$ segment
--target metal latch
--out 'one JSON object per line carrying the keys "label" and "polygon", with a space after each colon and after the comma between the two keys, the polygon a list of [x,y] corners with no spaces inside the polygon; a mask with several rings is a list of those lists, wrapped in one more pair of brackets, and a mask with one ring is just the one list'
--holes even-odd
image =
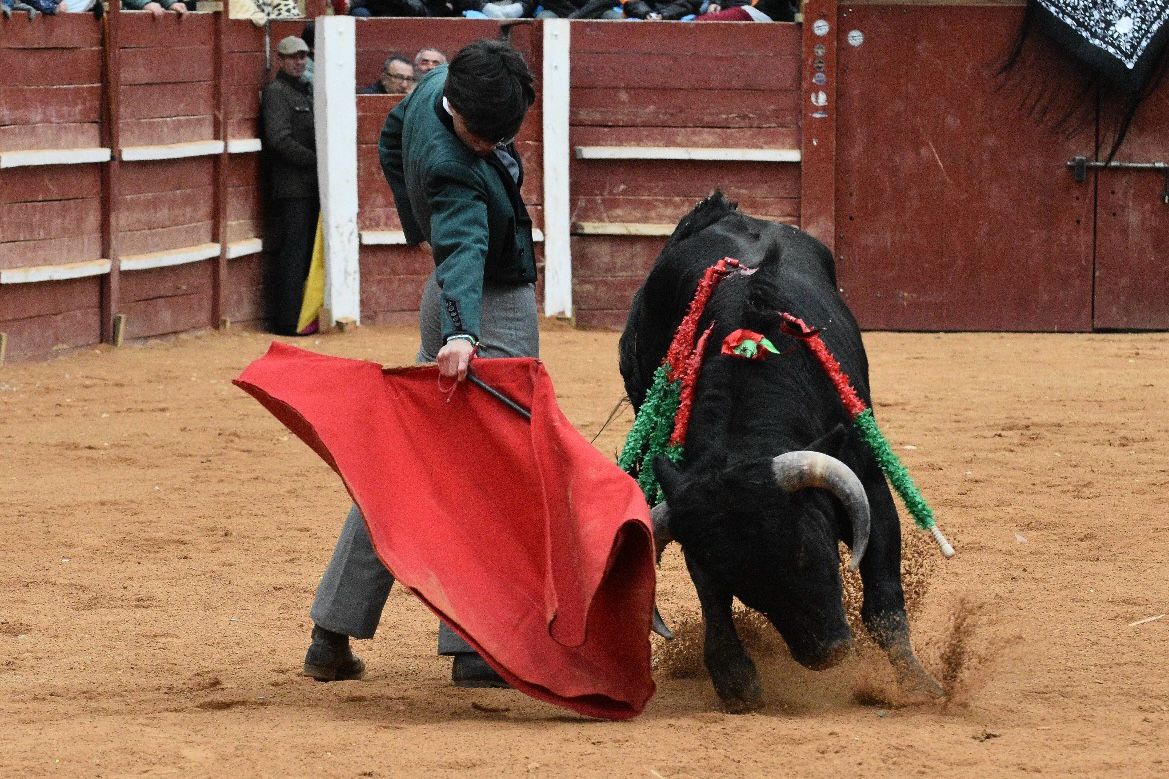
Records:
{"label": "metal latch", "polygon": [[1083,183],[1086,179],[1088,169],[1104,169],[1142,171],[1154,170],[1162,172],[1165,182],[1161,198],[1162,204],[1169,205],[1169,163],[1163,162],[1109,162],[1097,160],[1089,160],[1083,156],[1077,156],[1067,161],[1066,166],[1072,170],[1076,183]]}

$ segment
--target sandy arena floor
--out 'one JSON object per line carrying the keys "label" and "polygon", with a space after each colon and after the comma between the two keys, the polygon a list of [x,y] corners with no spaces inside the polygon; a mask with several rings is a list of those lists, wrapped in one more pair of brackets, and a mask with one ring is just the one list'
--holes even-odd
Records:
{"label": "sandy arena floor", "polygon": [[[0,366],[0,593],[0,774],[7,776],[515,776],[978,776],[1027,773],[1148,776],[1169,774],[1169,512],[1169,335],[867,334],[878,416],[960,552],[945,562],[916,534],[907,541],[907,577],[918,653],[953,693],[948,704],[899,706],[882,660],[864,656],[828,673],[803,671],[767,635],[753,642],[769,699],[764,711],[742,717],[723,714],[697,659],[697,602],[676,550],[669,551],[659,579],[661,609],[683,634],[676,645],[657,647],[659,692],[641,717],[622,723],[590,721],[506,690],[463,691],[448,685],[449,662],[433,655],[435,620],[416,600],[395,589],[378,638],[357,644],[371,671],[365,681],[323,685],[298,676],[310,626],[306,610],[349,503],[339,478],[230,380],[270,342],[264,333],[229,332],[85,351],[41,363]],[[580,332],[549,322],[542,346],[565,412],[591,438],[621,396],[614,333]],[[416,340],[410,329],[368,329],[295,342],[309,349],[394,364],[411,362]],[[615,453],[632,419],[626,411],[596,441],[606,453]]]}

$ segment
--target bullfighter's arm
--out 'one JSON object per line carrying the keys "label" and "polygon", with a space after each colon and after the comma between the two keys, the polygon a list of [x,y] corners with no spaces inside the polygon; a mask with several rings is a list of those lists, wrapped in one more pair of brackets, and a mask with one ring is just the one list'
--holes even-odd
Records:
{"label": "bullfighter's arm", "polygon": [[427,183],[427,195],[431,208],[431,244],[436,266],[436,279],[441,290],[442,332],[444,341],[452,335],[461,334],[469,335],[478,340],[480,333],[480,311],[485,263],[489,245],[489,228],[486,195],[465,165],[455,161],[436,164]]}

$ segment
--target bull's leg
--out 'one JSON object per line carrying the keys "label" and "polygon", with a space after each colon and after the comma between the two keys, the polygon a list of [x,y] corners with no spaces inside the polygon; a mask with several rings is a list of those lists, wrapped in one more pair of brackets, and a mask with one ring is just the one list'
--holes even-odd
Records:
{"label": "bull's leg", "polygon": [[726,711],[730,713],[743,713],[762,707],[762,687],[754,664],[745,651],[735,629],[732,614],[732,594],[704,572],[690,555],[685,555],[687,566],[697,591],[705,623],[704,660],[713,685]]}
{"label": "bull's leg", "polygon": [[[900,529],[893,500],[882,479],[880,488],[868,490],[874,525],[868,548],[860,567],[864,592],[862,620],[870,634],[886,653],[897,676],[900,687],[906,692],[936,698],[945,696],[943,688],[919,662],[912,648],[900,574],[900,554],[901,544]],[[878,517],[893,518],[877,528]]]}

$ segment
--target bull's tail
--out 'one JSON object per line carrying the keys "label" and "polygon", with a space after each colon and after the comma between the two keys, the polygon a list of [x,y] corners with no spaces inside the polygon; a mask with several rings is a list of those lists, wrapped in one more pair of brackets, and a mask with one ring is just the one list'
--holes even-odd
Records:
{"label": "bull's tail", "polygon": [[697,204],[692,211],[681,220],[671,235],[662,251],[663,256],[668,249],[677,243],[700,232],[728,215],[737,211],[738,204],[728,200],[721,191],[716,189],[712,194]]}

